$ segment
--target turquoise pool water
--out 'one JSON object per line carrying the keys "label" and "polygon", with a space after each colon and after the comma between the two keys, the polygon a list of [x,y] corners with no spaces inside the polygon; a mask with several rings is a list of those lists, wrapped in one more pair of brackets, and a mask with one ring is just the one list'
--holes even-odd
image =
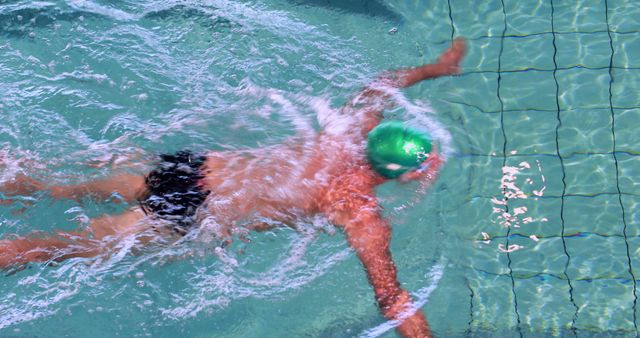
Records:
{"label": "turquoise pool water", "polygon": [[[395,228],[392,249],[402,283],[422,304],[437,337],[638,336],[637,286],[640,242],[637,207],[638,141],[640,60],[640,7],[631,1],[328,1],[279,0],[261,1],[5,1],[0,2],[0,138],[9,163],[22,162],[24,170],[11,165],[4,169],[2,179],[10,179],[18,169],[56,183],[74,182],[108,175],[110,167],[88,168],[84,163],[183,149],[235,149],[275,144],[313,124],[320,105],[337,107],[378,71],[430,62],[458,35],[470,40],[462,76],[426,82],[406,91],[406,103],[388,114],[405,119],[428,110],[426,123],[445,140],[451,136],[448,161],[434,187],[425,195],[413,192],[415,186],[384,185],[378,193]],[[88,336],[299,337],[397,336],[378,311],[364,272],[339,231],[320,222],[304,225],[301,233],[285,229],[250,236],[251,243],[236,241],[229,251],[215,251],[215,241],[206,238],[132,255],[131,243],[123,243],[119,254],[104,260],[69,260],[54,268],[39,265],[0,280],[0,336],[77,337]],[[45,196],[34,196],[0,208],[0,235],[77,228],[89,217],[121,211],[125,206],[111,203],[52,202]]]}

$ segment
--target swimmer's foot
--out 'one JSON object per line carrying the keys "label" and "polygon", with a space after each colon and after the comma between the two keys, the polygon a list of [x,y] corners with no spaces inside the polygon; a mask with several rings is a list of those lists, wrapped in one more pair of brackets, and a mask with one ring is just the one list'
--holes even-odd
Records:
{"label": "swimmer's foot", "polygon": [[452,46],[444,52],[440,56],[436,64],[440,67],[444,75],[454,75],[460,73],[460,63],[466,52],[466,41],[462,38],[456,38],[453,42]]}

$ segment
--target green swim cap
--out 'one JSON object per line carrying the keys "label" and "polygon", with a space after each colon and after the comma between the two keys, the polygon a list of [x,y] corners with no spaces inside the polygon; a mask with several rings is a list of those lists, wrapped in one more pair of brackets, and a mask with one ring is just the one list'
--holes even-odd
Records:
{"label": "green swim cap", "polygon": [[408,171],[414,170],[418,168],[422,162],[426,160],[432,149],[431,137],[425,132],[409,127],[398,121],[388,121],[380,124],[369,133],[367,145],[367,156],[374,170],[384,177],[391,179],[396,178]]}

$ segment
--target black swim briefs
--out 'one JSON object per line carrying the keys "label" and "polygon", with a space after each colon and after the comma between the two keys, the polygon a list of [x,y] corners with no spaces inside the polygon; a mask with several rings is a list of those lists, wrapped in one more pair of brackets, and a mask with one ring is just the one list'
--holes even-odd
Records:
{"label": "black swim briefs", "polygon": [[156,167],[145,177],[146,190],[139,200],[142,210],[147,214],[153,214],[162,219],[168,220],[173,223],[173,230],[181,235],[185,235],[190,227],[194,224],[194,217],[196,210],[205,200],[209,192],[202,189],[200,182],[204,177],[201,170],[206,160],[205,156],[194,154],[190,151],[186,150],[171,154],[161,155]]}

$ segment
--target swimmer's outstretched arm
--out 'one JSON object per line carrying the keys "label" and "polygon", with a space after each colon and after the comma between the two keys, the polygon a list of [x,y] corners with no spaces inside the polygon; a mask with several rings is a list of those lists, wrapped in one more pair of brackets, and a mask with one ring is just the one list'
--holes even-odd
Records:
{"label": "swimmer's outstretched arm", "polygon": [[333,186],[328,191],[321,211],[328,217],[330,221],[343,229],[349,244],[355,251],[366,271],[380,309],[386,318],[400,321],[396,331],[406,337],[432,337],[431,333],[423,312],[419,309],[414,309],[412,299],[409,293],[401,287],[397,277],[397,272],[389,248],[391,233],[391,226],[380,214],[381,209],[377,201],[373,188],[376,184],[377,177],[372,174],[364,174],[360,172],[356,172],[351,175],[347,174]]}
{"label": "swimmer's outstretched arm", "polygon": [[391,230],[388,222],[381,218],[378,212],[373,210],[366,210],[359,212],[355,218],[345,222],[344,228],[349,244],[355,251],[366,270],[371,284],[374,288],[376,299],[383,314],[387,319],[398,320],[402,322],[397,327],[397,331],[405,337],[433,337],[422,310],[414,308],[411,296],[406,290],[402,289],[397,279],[397,272],[389,250]]}

